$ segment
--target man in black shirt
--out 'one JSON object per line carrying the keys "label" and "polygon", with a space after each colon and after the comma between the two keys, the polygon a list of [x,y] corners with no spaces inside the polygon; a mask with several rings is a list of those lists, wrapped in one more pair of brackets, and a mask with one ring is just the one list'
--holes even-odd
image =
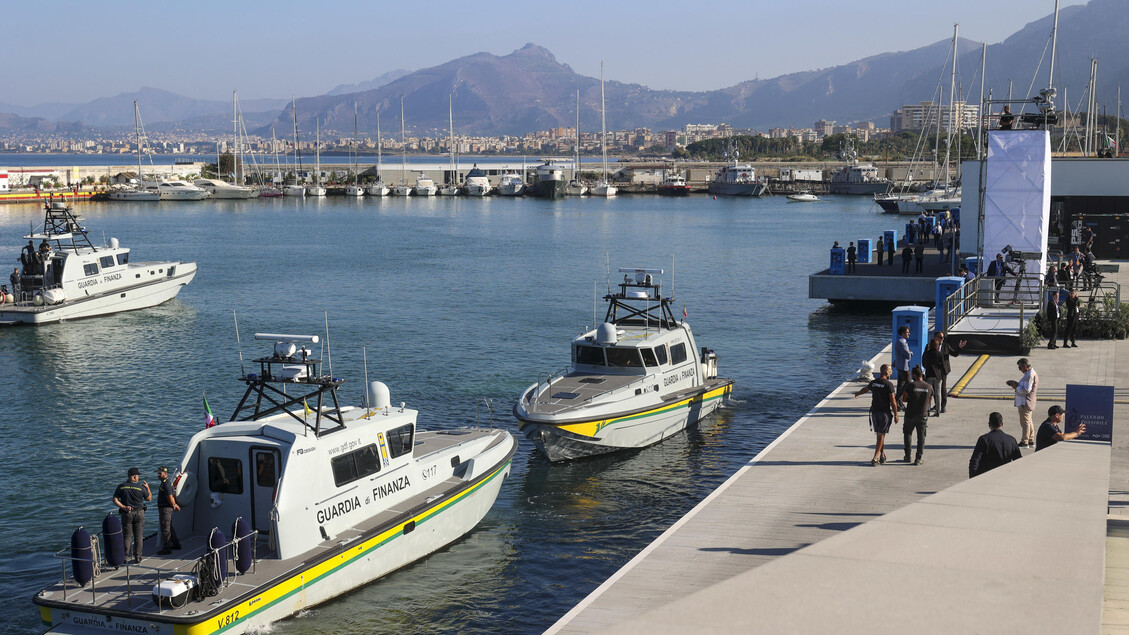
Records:
{"label": "man in black shirt", "polygon": [[856,273],[857,253],[857,249],[853,241],[851,241],[846,251],[847,267],[847,273]]}
{"label": "man in black shirt", "polygon": [[911,436],[916,429],[917,445],[916,457],[912,464],[917,465],[923,464],[923,455],[929,406],[934,396],[933,388],[923,380],[923,374],[920,366],[915,366],[912,371],[912,381],[905,386],[899,397],[899,401],[906,403],[905,420],[903,425],[904,445],[904,462],[910,462]]}
{"label": "man in black shirt", "polygon": [[884,439],[891,425],[891,417],[894,422],[898,421],[897,407],[894,395],[894,385],[889,379],[891,367],[887,364],[883,364],[880,368],[880,376],[854,394],[855,399],[869,391],[872,395],[872,400],[869,413],[871,427],[876,435],[876,443],[874,456],[871,461],[871,465],[875,466],[886,461],[884,450]]}
{"label": "man in black shirt", "polygon": [[1048,417],[1040,426],[1036,435],[1036,452],[1062,441],[1075,439],[1085,433],[1086,428],[1085,424],[1080,424],[1077,430],[1064,434],[1059,427],[1064,419],[1064,410],[1058,404],[1049,408]]}
{"label": "man in black shirt", "polygon": [[127,555],[132,551],[136,562],[140,562],[142,558],[142,545],[143,541],[145,502],[151,500],[151,492],[147,483],[140,481],[140,470],[135,467],[128,470],[128,480],[119,485],[114,493],[113,500],[119,511],[121,517],[123,536]]}
{"label": "man in black shirt", "polygon": [[161,465],[156,471],[161,482],[158,495],[158,513],[159,511],[161,547],[157,555],[168,555],[173,550],[177,550],[181,548],[178,538],[172,524],[173,512],[181,510],[176,500],[173,484],[168,477],[168,468]]}
{"label": "man in black shirt", "polygon": [[1003,417],[1000,412],[992,412],[989,416],[989,422],[990,432],[984,434],[979,437],[969,462],[969,477],[971,478],[984,473],[1011,461],[1022,458],[1022,453],[1015,438],[1002,431]]}

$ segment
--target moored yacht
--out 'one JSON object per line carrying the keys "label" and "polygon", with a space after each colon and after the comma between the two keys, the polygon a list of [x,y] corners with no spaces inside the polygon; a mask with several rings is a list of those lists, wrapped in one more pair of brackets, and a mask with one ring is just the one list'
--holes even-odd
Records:
{"label": "moored yacht", "polygon": [[563,197],[566,182],[563,177],[563,170],[550,159],[545,159],[543,163],[535,168],[535,180],[527,194],[538,197],[555,199]]}
{"label": "moored yacht", "polygon": [[690,188],[682,174],[673,170],[669,170],[667,175],[657,188],[658,194],[666,196],[688,196],[690,193]]}
{"label": "moored yacht", "polygon": [[164,179],[156,182],[147,182],[144,187],[147,191],[159,193],[160,200],[195,201],[210,197],[210,191],[179,179]]}
{"label": "moored yacht", "polygon": [[708,189],[709,194],[733,196],[761,196],[765,193],[767,188],[764,183],[756,179],[755,170],[749,163],[739,165],[735,157],[732,162],[719,168],[716,173],[714,179],[709,182]]}
{"label": "moored yacht", "polygon": [[491,191],[492,187],[486,174],[474,164],[471,170],[466,174],[465,181],[466,192],[468,196],[486,196]]}
{"label": "moored yacht", "polygon": [[566,372],[553,374],[528,388],[513,408],[522,433],[554,462],[650,445],[674,434],[713,412],[731,393],[733,381],[717,377],[717,355],[703,347],[700,358],[688,323],[676,321],[671,308],[675,298],[661,296],[660,269],[619,269],[625,275],[618,292],[605,295],[608,307],[604,323],[572,340],[572,365]]}
{"label": "moored yacht", "polygon": [[249,187],[230,184],[219,179],[210,179],[202,178],[193,181],[193,185],[209,192],[211,198],[220,199],[247,199],[256,197],[261,195],[260,191]]}
{"label": "moored yacht", "polygon": [[417,177],[414,192],[416,196],[432,196],[436,194],[438,190],[433,179],[420,172]]}
{"label": "moored yacht", "polygon": [[[120,246],[116,238],[111,238],[107,246],[96,247],[89,238],[80,218],[74,215],[71,208],[60,202],[49,202],[46,206],[43,226],[24,238],[30,241],[21,255],[20,289],[13,302],[0,302],[0,324],[30,323],[41,324],[108,314],[151,307],[175,297],[195,276],[198,266],[193,262],[130,262],[131,250]],[[35,240],[41,241],[37,251],[34,245]]]}
{"label": "moored yacht", "polygon": [[261,632],[271,624],[346,593],[438,551],[471,532],[491,508],[510,470],[517,443],[512,434],[498,428],[449,428],[430,432],[417,429],[417,411],[392,403],[386,385],[369,382],[363,407],[340,406],[337,390],[344,381],[324,373],[306,344],[319,342],[317,336],[256,334],[256,339],[275,342],[273,352],[253,361],[259,367],[239,378],[247,387],[229,422],[206,428],[193,435],[179,464],[173,486],[180,509],[172,519],[181,550],[158,552],[157,535],[144,540],[142,563],[126,562],[117,513],[110,513],[96,537],[80,527],[71,537],[72,548],[59,553],[63,577],[32,597],[46,623],[67,633],[101,627],[120,632],[170,633]]}
{"label": "moored yacht", "polygon": [[518,196],[524,194],[525,186],[522,176],[511,170],[504,173],[500,178],[498,189],[498,193],[503,196]]}

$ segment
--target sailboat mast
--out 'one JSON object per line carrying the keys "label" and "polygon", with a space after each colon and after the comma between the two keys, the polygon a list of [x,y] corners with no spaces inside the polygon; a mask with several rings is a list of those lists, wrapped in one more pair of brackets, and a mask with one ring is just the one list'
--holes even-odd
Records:
{"label": "sailboat mast", "polygon": [[959,23],[954,23],[954,32],[952,50],[950,93],[949,123],[948,127],[945,163],[946,187],[951,183],[950,165],[952,146],[955,132],[956,90],[955,80]]}
{"label": "sailboat mast", "polygon": [[316,161],[315,182],[315,186],[320,186],[320,117],[315,117],[316,127],[316,134],[315,143]]}
{"label": "sailboat mast", "polygon": [[236,185],[242,185],[241,180],[239,177],[239,167],[238,163],[239,147],[238,117],[237,102],[237,91],[233,90],[233,178]]}
{"label": "sailboat mast", "polygon": [[982,47],[981,65],[980,74],[981,78],[980,89],[980,97],[978,110],[977,141],[977,160],[981,160],[981,133],[983,126],[983,113],[985,81],[986,57],[986,48],[987,44],[983,42]]}
{"label": "sailboat mast", "polygon": [[377,175],[377,181],[382,183],[382,142],[380,124],[380,112],[378,109],[376,122],[377,128],[377,150],[378,154]]}
{"label": "sailboat mast", "polygon": [[138,178],[139,188],[143,186],[141,163],[141,146],[139,110],[137,100],[134,100],[135,118],[135,139],[138,147],[137,151],[138,171],[137,176]]}
{"label": "sailboat mast", "polygon": [[604,62],[601,60],[601,111],[602,147],[602,162],[603,180],[606,185],[607,182],[607,164],[606,141],[606,110],[605,101],[604,78]]}
{"label": "sailboat mast", "polygon": [[295,174],[295,186],[298,182],[298,174],[302,169],[301,157],[296,120],[296,100],[292,95],[292,109],[293,129],[295,153],[298,160],[298,170]]}
{"label": "sailboat mast", "polygon": [[579,169],[580,165],[579,156],[579,114],[580,90],[577,88],[576,97],[576,123],[575,134],[576,138],[575,143],[575,158],[573,176],[574,181],[579,184]]}
{"label": "sailboat mast", "polygon": [[406,137],[404,115],[404,101],[402,96],[401,98],[401,135],[402,157],[401,182],[402,185],[406,185]]}
{"label": "sailboat mast", "polygon": [[1051,40],[1051,53],[1049,71],[1048,88],[1054,87],[1054,72],[1056,55],[1057,37],[1057,32],[1060,0],[1055,0],[1055,6],[1052,31]]}
{"label": "sailboat mast", "polygon": [[453,128],[453,94],[449,94],[449,104],[450,150],[450,155],[451,185],[453,186],[457,185],[457,180],[455,162],[455,154]]}
{"label": "sailboat mast", "polygon": [[358,129],[357,114],[357,104],[355,100],[354,105],[354,129],[353,152],[354,174],[354,186],[358,186],[359,179],[357,159]]}

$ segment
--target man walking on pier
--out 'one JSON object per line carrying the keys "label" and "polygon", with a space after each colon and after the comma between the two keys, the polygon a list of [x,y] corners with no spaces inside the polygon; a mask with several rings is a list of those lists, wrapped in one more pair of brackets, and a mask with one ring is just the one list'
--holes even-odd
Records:
{"label": "man walking on pier", "polygon": [[910,462],[911,436],[916,429],[917,445],[916,457],[913,462],[914,466],[923,464],[923,455],[929,409],[929,405],[933,398],[934,392],[932,387],[923,380],[923,374],[920,366],[915,366],[912,371],[913,380],[906,385],[904,390],[900,393],[899,401],[906,403],[905,421],[903,425],[904,445],[904,462]]}
{"label": "man walking on pier", "polygon": [[1000,412],[992,412],[989,416],[989,423],[990,431],[979,437],[969,463],[969,478],[977,476],[1009,462],[1023,457],[1015,438],[1002,431],[1003,417]]}
{"label": "man walking on pier", "polygon": [[1037,404],[1037,392],[1038,378],[1037,374],[1031,366],[1027,358],[1020,358],[1017,362],[1018,369],[1024,374],[1018,382],[1014,380],[1007,380],[1007,385],[1015,390],[1015,402],[1019,415],[1022,437],[1019,445],[1021,447],[1035,447],[1034,429],[1032,418],[1032,413]]}
{"label": "man walking on pier", "polygon": [[884,450],[884,439],[891,425],[891,416],[894,423],[898,421],[897,405],[894,394],[894,386],[889,379],[891,367],[887,364],[883,364],[880,369],[880,376],[872,381],[854,394],[855,399],[869,391],[872,395],[872,400],[869,413],[871,427],[876,435],[875,452],[870,465],[875,466],[886,461]]}

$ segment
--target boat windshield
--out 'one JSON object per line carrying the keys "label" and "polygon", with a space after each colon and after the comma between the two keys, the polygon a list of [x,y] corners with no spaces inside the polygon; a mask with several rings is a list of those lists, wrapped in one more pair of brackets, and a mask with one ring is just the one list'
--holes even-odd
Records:
{"label": "boat windshield", "polygon": [[591,346],[576,346],[575,355],[576,363],[580,364],[597,365],[605,365],[603,352],[602,348]]}
{"label": "boat windshield", "polygon": [[638,349],[634,348],[605,348],[608,366],[617,367],[640,367],[643,365]]}

